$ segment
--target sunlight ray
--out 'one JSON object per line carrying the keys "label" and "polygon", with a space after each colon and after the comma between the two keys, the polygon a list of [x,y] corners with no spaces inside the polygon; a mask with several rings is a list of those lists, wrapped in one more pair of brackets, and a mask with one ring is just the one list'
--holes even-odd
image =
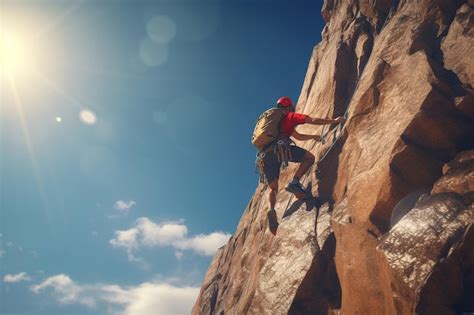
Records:
{"label": "sunlight ray", "polygon": [[[140,76],[135,74],[131,74],[123,72],[117,71],[101,68],[99,68],[95,66],[91,66],[81,65],[80,71],[83,71],[88,73],[105,77],[113,77],[123,79],[138,79],[142,77]],[[68,65],[66,66],[69,67],[74,70],[77,71],[76,67]]]}
{"label": "sunlight ray", "polygon": [[83,108],[84,107],[83,102],[82,102],[77,98],[69,94],[62,89],[56,82],[49,78],[38,70],[39,69],[35,69],[34,73],[41,78],[46,85],[60,95],[79,108]]}
{"label": "sunlight ray", "polygon": [[62,13],[57,16],[50,22],[44,27],[40,29],[36,35],[34,36],[34,40],[37,40],[44,36],[49,32],[51,31],[61,23],[68,17],[80,8],[86,1],[87,0],[78,0],[65,9]]}
{"label": "sunlight ray", "polygon": [[49,223],[53,230],[53,226],[51,218],[49,203],[45,190],[42,183],[41,177],[39,171],[39,165],[36,156],[33,144],[31,140],[30,134],[27,123],[25,115],[23,108],[23,104],[13,77],[10,75],[8,75],[8,79],[13,97],[15,106],[20,122],[21,128],[27,148],[30,159],[33,167],[34,179],[36,183],[38,191],[42,200],[44,209]]}

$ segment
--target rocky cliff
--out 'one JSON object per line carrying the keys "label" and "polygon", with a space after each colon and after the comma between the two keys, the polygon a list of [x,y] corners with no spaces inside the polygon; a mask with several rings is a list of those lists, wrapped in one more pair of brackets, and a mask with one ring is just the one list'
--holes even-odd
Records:
{"label": "rocky cliff", "polygon": [[[266,218],[268,190],[262,185],[258,186],[243,215],[235,233],[226,245],[217,252],[210,266],[192,314],[455,314],[474,310],[474,1],[438,0],[326,0],[321,12],[326,22],[321,41],[313,51],[296,110],[317,117],[332,117],[347,114],[348,119],[343,128],[320,127],[319,132],[329,134],[327,143],[298,143],[321,159],[302,180],[320,198],[317,204],[300,202],[283,190],[279,192],[277,206],[279,226],[275,237],[268,231]],[[281,172],[280,187],[284,187],[295,171],[294,165]],[[314,134],[314,126],[300,126],[299,131]]]}

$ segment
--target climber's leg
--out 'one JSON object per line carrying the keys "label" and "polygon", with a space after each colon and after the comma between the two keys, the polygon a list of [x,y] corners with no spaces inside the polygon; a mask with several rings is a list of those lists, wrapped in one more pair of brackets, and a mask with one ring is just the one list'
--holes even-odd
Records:
{"label": "climber's leg", "polygon": [[268,185],[270,189],[269,193],[269,197],[270,210],[275,210],[276,198],[278,191],[278,178],[276,178]]}
{"label": "climber's leg", "polygon": [[[300,160],[300,164],[294,176],[296,178],[299,180],[309,169],[311,167],[315,160],[315,156],[310,152],[300,148],[298,148],[305,151],[303,156]],[[297,153],[300,154],[301,156],[301,153]]]}

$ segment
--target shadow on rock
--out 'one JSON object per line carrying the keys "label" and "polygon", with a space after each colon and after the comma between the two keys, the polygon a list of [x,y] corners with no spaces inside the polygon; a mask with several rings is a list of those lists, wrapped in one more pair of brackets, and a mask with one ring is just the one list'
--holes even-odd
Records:
{"label": "shadow on rock", "polygon": [[317,209],[319,205],[319,201],[317,197],[312,197],[312,198],[305,200],[297,200],[292,203],[291,206],[286,209],[282,217],[282,219],[283,219],[292,215],[304,205],[305,205],[306,209],[306,211],[310,211],[314,209],[315,208]]}
{"label": "shadow on rock", "polygon": [[296,212],[302,206],[304,202],[303,200],[296,200],[290,207],[286,209],[282,217],[282,219],[290,216]]}

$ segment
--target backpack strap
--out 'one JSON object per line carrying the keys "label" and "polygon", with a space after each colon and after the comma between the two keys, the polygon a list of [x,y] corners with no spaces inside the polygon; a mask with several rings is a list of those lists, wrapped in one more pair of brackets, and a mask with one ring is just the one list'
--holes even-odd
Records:
{"label": "backpack strap", "polygon": [[285,117],[285,113],[283,113],[278,124],[278,134],[277,139],[279,139],[281,134],[282,130],[281,130],[284,117]]}
{"label": "backpack strap", "polygon": [[277,143],[278,139],[277,137],[276,139],[272,141],[263,147],[259,152],[263,152],[265,153],[269,151],[270,151],[270,148],[271,150],[273,146]]}

